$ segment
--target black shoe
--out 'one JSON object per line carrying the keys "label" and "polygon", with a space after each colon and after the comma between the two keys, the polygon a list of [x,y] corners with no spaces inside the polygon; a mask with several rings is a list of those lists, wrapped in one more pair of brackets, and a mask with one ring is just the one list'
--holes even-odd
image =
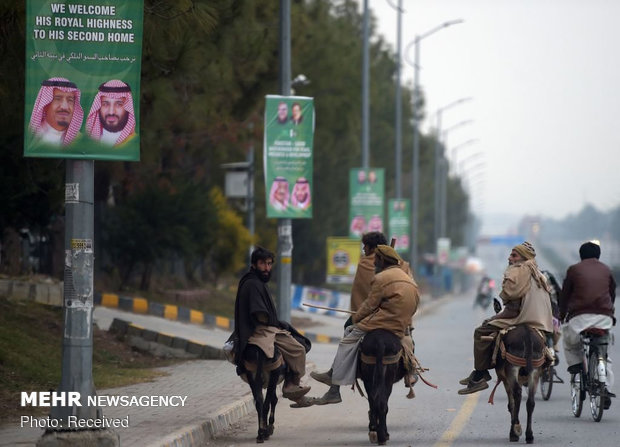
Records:
{"label": "black shoe", "polygon": [[571,374],[577,374],[581,372],[582,370],[582,366],[579,362],[579,364],[572,365],[567,368],[567,371]]}
{"label": "black shoe", "polygon": [[[485,380],[485,381],[489,381],[493,380],[490,374],[487,370],[481,371],[473,370],[471,374],[465,378],[461,379],[458,383],[462,385],[467,385],[470,381],[471,380],[477,381],[481,378]],[[477,377],[476,378],[477,374],[478,371],[478,375],[482,373],[482,377]]]}
{"label": "black shoe", "polygon": [[471,394],[485,389],[489,386],[487,382],[483,377],[477,381],[472,379],[468,382],[467,387],[462,389],[458,391],[458,394],[461,395]]}
{"label": "black shoe", "polygon": [[559,358],[557,354],[557,353],[556,351],[554,358],[554,360],[553,365],[556,366],[559,364]]}
{"label": "black shoe", "polygon": [[603,399],[603,406],[604,410],[608,410],[610,408],[611,404],[611,398],[608,396],[604,396]]}

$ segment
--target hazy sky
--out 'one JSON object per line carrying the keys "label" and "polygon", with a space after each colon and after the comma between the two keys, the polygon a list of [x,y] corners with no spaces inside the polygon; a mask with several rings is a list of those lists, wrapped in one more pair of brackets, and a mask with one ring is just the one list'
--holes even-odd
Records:
{"label": "hazy sky", "polygon": [[[464,23],[446,28],[422,40],[420,46],[420,83],[427,101],[427,118],[421,127],[427,131],[436,110],[464,97],[473,97],[472,101],[451,108],[443,113],[443,130],[468,119],[475,122],[451,130],[447,137],[448,156],[452,148],[470,139],[480,140],[457,151],[457,162],[479,152],[485,154],[473,158],[463,167],[470,172],[473,209],[485,219],[496,213],[526,214],[560,218],[579,212],[586,202],[605,212],[620,204],[620,0],[402,0],[402,50],[419,34],[423,34],[448,20],[463,19]],[[369,0],[370,9],[378,19],[379,32],[396,47],[397,13],[387,0]],[[403,82],[412,83],[414,69],[403,60]],[[409,56],[412,61],[414,54],[412,47]]]}

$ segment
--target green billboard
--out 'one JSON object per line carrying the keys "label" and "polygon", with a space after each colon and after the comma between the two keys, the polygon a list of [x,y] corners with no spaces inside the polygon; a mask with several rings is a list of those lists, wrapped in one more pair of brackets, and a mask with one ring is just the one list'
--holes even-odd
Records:
{"label": "green billboard", "polygon": [[63,158],[137,161],[140,157],[139,124],[140,77],[142,38],[143,0],[82,0],[78,2],[42,0],[27,0],[26,15],[26,66],[24,128],[24,155],[31,157],[54,157]]}
{"label": "green billboard", "polygon": [[350,190],[349,223],[349,237],[359,239],[363,233],[373,231],[384,232],[384,199],[385,181],[383,168],[373,168],[369,169],[354,168],[350,170],[349,192]]}
{"label": "green billboard", "polygon": [[395,238],[396,240],[394,248],[399,253],[403,253],[408,252],[409,248],[410,232],[410,201],[407,199],[390,199],[388,202],[388,240]]}
{"label": "green billboard", "polygon": [[313,139],[315,116],[314,111],[313,98],[306,97],[267,95],[266,99],[264,137],[264,165],[267,217],[274,218],[311,218],[313,205],[312,193],[313,159]]}

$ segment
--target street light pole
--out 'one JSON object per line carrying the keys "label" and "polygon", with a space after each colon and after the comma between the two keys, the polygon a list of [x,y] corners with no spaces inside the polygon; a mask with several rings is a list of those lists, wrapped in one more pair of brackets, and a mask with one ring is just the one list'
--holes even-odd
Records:
{"label": "street light pole", "polygon": [[439,237],[445,237],[445,225],[442,221],[443,217],[441,195],[443,184],[443,178],[445,169],[442,169],[442,160],[444,157],[444,146],[440,140],[441,132],[441,121],[443,112],[456,106],[472,100],[474,98],[466,97],[457,100],[441,108],[436,112],[437,116],[437,124],[435,146],[435,202],[435,222],[434,226],[435,244]]}
{"label": "street light pole", "polygon": [[[291,219],[278,219],[278,224],[277,233],[278,237],[277,256],[278,263],[277,276],[277,310],[279,318],[284,321],[290,321],[291,309],[290,297],[291,287],[293,239],[292,232],[292,224]],[[284,96],[290,96],[291,92],[291,77],[290,14],[291,9],[290,0],[280,0],[280,71],[279,86],[280,94]]]}
{"label": "street light pole", "polygon": [[395,123],[395,195],[398,200],[402,197],[401,183],[402,155],[402,106],[401,83],[401,40],[402,8],[402,0],[399,0],[397,8],[397,40],[396,63],[396,72]]}
{"label": "street light pole", "polygon": [[369,167],[369,15],[368,0],[364,0],[363,34],[363,56],[362,79],[362,168],[366,171]]}
{"label": "street light pole", "polygon": [[452,163],[454,166],[454,175],[458,177],[459,171],[457,163],[457,151],[465,147],[474,143],[476,143],[480,140],[476,138],[474,138],[466,141],[457,145],[451,149],[451,159]]}
{"label": "street light pole", "polygon": [[[411,263],[415,271],[418,257],[418,239],[419,215],[419,138],[417,110],[419,98],[419,79],[420,57],[420,43],[424,38],[428,37],[438,31],[452,25],[463,23],[463,19],[458,19],[445,22],[434,28],[420,35],[416,35],[415,39],[409,43],[404,52],[405,59],[414,69],[414,84],[412,105],[413,127],[412,185],[412,208],[411,245],[410,249],[411,257]],[[414,47],[414,61],[413,63],[407,59],[407,55],[412,44]]]}

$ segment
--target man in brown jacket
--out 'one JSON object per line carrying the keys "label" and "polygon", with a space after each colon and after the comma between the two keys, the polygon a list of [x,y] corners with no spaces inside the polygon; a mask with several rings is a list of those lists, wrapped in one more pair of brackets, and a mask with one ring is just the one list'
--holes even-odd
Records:
{"label": "man in brown jacket", "polygon": [[369,295],[371,288],[371,282],[375,274],[375,250],[378,245],[388,245],[387,240],[384,234],[380,232],[368,232],[363,235],[362,240],[363,248],[363,253],[358,264],[353,282],[351,292],[350,307],[351,311],[356,312],[362,303]]}
{"label": "man in brown jacket", "polygon": [[560,320],[566,320],[566,324],[562,326],[565,354],[569,373],[576,373],[580,371],[582,359],[582,345],[579,332],[591,327],[609,330],[615,323],[614,312],[616,282],[608,266],[599,261],[600,253],[600,246],[593,242],[587,242],[581,245],[579,252],[582,261],[569,267],[566,274],[559,300]]}
{"label": "man in brown jacket", "polygon": [[488,381],[491,377],[488,371],[493,365],[492,355],[494,346],[494,341],[481,338],[497,332],[501,329],[519,324],[527,324],[534,328],[551,333],[553,329],[552,314],[548,288],[546,279],[538,268],[535,259],[536,254],[533,246],[528,242],[523,242],[512,249],[508,259],[509,265],[504,274],[500,295],[504,305],[504,310],[495,316],[484,321],[482,325],[476,328],[474,332],[474,371],[466,378],[462,379],[460,383],[468,387],[459,390],[457,394],[470,394],[488,388]]}
{"label": "man in brown jacket", "polygon": [[[311,377],[330,386],[337,385],[350,385],[354,383],[356,376],[358,347],[364,335],[368,332],[375,329],[385,329],[390,331],[400,338],[403,338],[417,309],[419,298],[417,286],[411,277],[399,266],[403,261],[392,247],[385,245],[378,245],[375,251],[375,257],[374,264],[376,273],[371,283],[371,289],[367,298],[352,317],[353,324],[345,329],[345,335],[339,344],[337,352],[330,370],[324,373],[311,372]],[[338,390],[338,398],[331,401],[321,403],[336,403],[341,401]]]}

